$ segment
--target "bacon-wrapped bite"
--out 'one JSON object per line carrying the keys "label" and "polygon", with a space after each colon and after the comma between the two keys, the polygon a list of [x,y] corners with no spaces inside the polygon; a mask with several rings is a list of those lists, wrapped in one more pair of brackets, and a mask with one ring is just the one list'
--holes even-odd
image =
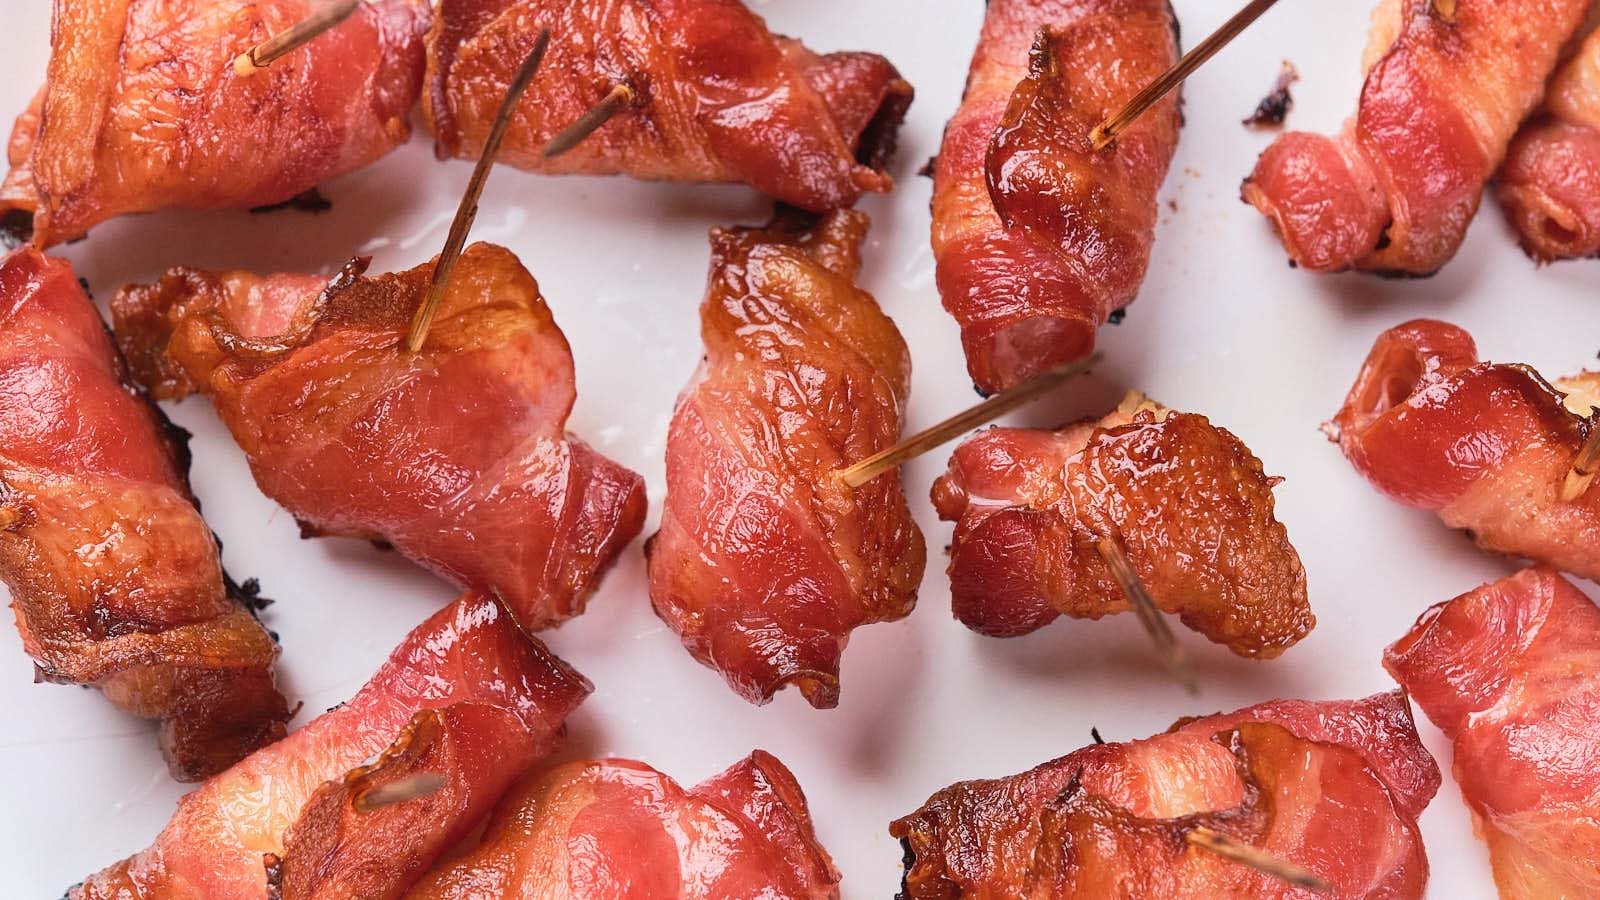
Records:
{"label": "bacon-wrapped bite", "polygon": [[642,763],[616,759],[573,762],[530,775],[501,800],[479,845],[432,872],[407,896],[419,900],[475,900],[491,896],[508,900],[560,900],[607,897],[674,898],[697,900],[764,897],[821,900],[838,897],[839,874],[816,837],[804,795],[791,772],[775,757],[758,750],[723,773],[687,790],[669,777]]}
{"label": "bacon-wrapped bite", "polygon": [[1100,324],[1135,298],[1147,269],[1156,218],[1156,195],[1175,151],[1180,123],[1178,91],[1163,99],[1101,152],[1090,149],[1089,132],[1178,59],[1177,24],[1167,0],[990,0],[961,106],[949,123],[933,170],[932,241],[942,302],[960,326],[969,372],[980,391],[999,391],[1055,366],[1090,354]]}
{"label": "bacon-wrapped bite", "polygon": [[0,190],[0,210],[31,214],[34,244],[43,247],[78,237],[97,224],[118,215],[168,208],[248,208],[286,201],[328,179],[364,167],[409,139],[409,115],[422,87],[427,6],[422,0],[377,0],[363,4],[348,21],[255,75],[240,78],[230,65],[236,56],[306,17],[318,7],[316,0],[111,0],[55,0],[48,79],[29,110],[18,119],[8,148],[11,170]]}
{"label": "bacon-wrapped bite", "polygon": [[957,522],[950,550],[953,612],[968,628],[997,637],[1029,633],[1062,615],[1095,619],[1130,608],[1097,548],[1103,538],[1120,542],[1134,569],[1162,610],[1177,614],[1184,624],[1245,657],[1274,658],[1309,632],[1316,622],[1307,602],[1304,570],[1283,526],[1274,519],[1272,489],[1277,483],[1237,437],[1198,415],[1173,412],[1132,393],[1118,408],[1099,420],[1084,420],[1053,431],[1001,427],[984,431],[961,444],[933,488],[933,502],[942,519]]}
{"label": "bacon-wrapped bite", "polygon": [[1499,201],[1529,256],[1544,261],[1600,255],[1600,29],[1595,30],[1553,78],[1546,93],[1542,113],[1520,130],[1497,175]]}
{"label": "bacon-wrapped bite", "polygon": [[837,211],[815,223],[783,218],[767,227],[718,230],[712,234],[712,265],[701,313],[705,358],[675,409],[667,444],[667,495],[660,529],[648,546],[651,594],[655,608],[697,659],[722,673],[731,687],[750,702],[763,703],[791,683],[818,709],[838,704],[840,657],[854,627],[906,617],[913,608],[925,561],[925,542],[909,511],[898,472],[889,472],[856,489],[833,477],[837,470],[894,444],[900,434],[910,375],[909,353],[898,330],[870,295],[854,284],[868,219],[855,211]]}
{"label": "bacon-wrapped bite", "polygon": [[1345,402],[1328,429],[1352,465],[1381,492],[1404,505],[1435,511],[1449,527],[1467,529],[1481,547],[1492,551],[1529,557],[1588,578],[1600,578],[1600,490],[1590,490],[1567,502],[1561,498],[1565,478],[1590,431],[1598,425],[1581,397],[1600,397],[1600,373],[1560,382],[1567,396],[1526,366],[1480,362],[1473,339],[1459,327],[1433,320],[1414,320],[1386,331],[1378,338]]}
{"label": "bacon-wrapped bite", "polygon": [[[286,899],[313,895],[280,892],[309,884],[324,890],[320,896],[393,897],[426,869],[454,838],[462,837],[527,765],[550,751],[563,732],[563,721],[591,691],[589,682],[521,631],[494,599],[470,592],[412,631],[367,684],[352,699],[218,775],[181,800],[171,821],[149,848],[89,878],[69,894],[71,900],[266,900],[270,885]],[[419,798],[382,805],[382,794],[373,790],[408,769],[438,774],[445,788]],[[313,869],[285,886],[286,841],[291,862]],[[352,803],[374,803],[371,811],[340,816]],[[372,766],[356,768],[381,751],[382,755]]]}
{"label": "bacon-wrapped bite", "polygon": [[1376,12],[1364,60],[1365,76],[1357,113],[1338,138],[1293,131],[1278,138],[1261,156],[1242,188],[1242,197],[1273,221],[1293,262],[1321,272],[1356,268],[1408,275],[1431,275],[1454,255],[1479,204],[1482,191],[1501,162],[1520,123],[1537,104],[1564,45],[1582,22],[1590,0],[1457,0],[1452,18],[1446,19],[1432,0],[1383,0]]}
{"label": "bacon-wrapped bite", "polygon": [[174,778],[195,781],[221,770],[257,747],[282,736],[289,711],[272,678],[278,648],[221,571],[217,542],[201,517],[187,483],[187,438],[132,386],[102,322],[67,264],[24,248],[0,261],[0,578],[10,587],[17,628],[42,680],[98,687],[117,707],[161,721],[161,745]]}
{"label": "bacon-wrapped bite", "polygon": [[1333,886],[1338,897],[1422,898],[1429,870],[1416,820],[1439,787],[1440,773],[1417,735],[1404,695],[1397,691],[1357,701],[1275,701],[1231,713],[1181,720],[1164,734],[1134,742],[1091,745],[1014,777],[954,784],[932,796],[921,809],[891,824],[889,832],[905,844],[907,868],[902,896],[907,898],[1196,897],[1300,898],[1311,894],[1188,843],[1187,834],[1203,826],[1309,870]]}
{"label": "bacon-wrapped bite", "polygon": [[157,284],[125,288],[112,303],[120,340],[139,379],[162,399],[206,392],[243,450],[264,493],[292,511],[307,534],[350,536],[384,542],[452,581],[501,596],[527,629],[551,627],[580,612],[602,573],[642,527],[645,505],[642,479],[562,430],[576,396],[571,352],[530,274],[504,248],[478,243],[463,253],[421,352],[402,351],[408,325],[432,278],[432,262],[399,274],[365,277],[359,259],[330,283],[313,276],[172,270]]}
{"label": "bacon-wrapped bite", "polygon": [[1454,772],[1481,838],[1487,842],[1500,895],[1508,900],[1600,896],[1600,701],[1600,611],[1589,598],[1550,568],[1540,566],[1484,586],[1426,611],[1407,635],[1386,650],[1385,665],[1427,715],[1454,743]]}
{"label": "bacon-wrapped bite", "polygon": [[[552,174],[627,175],[640,178],[692,182],[743,182],[785,203],[818,212],[853,205],[863,192],[888,191],[893,183],[884,168],[914,92],[885,58],[870,53],[815,54],[797,41],[776,36],[739,0],[442,0],[428,42],[428,73],[424,107],[439,157],[478,158],[507,88],[543,27],[553,33],[544,68],[564,75],[536,81],[518,107],[498,158],[520,168]],[[549,141],[619,84],[632,91],[628,107],[574,150],[550,160],[541,153]]]}

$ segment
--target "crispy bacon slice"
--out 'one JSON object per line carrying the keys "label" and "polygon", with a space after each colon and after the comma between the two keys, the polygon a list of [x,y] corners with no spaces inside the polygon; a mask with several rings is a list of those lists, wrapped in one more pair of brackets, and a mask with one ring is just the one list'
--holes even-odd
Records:
{"label": "crispy bacon slice", "polygon": [[1480,362],[1473,339],[1459,327],[1433,320],[1414,320],[1386,331],[1377,339],[1329,432],[1358,471],[1381,492],[1404,505],[1435,511],[1449,527],[1467,529],[1481,547],[1492,551],[1529,557],[1589,578],[1600,578],[1600,491],[1591,490],[1569,503],[1559,498],[1567,472],[1596,421],[1575,413],[1579,396],[1600,387],[1600,376],[1586,375],[1565,384],[1571,396],[1567,397],[1526,366]]}
{"label": "crispy bacon slice", "polygon": [[1134,299],[1147,269],[1156,218],[1156,195],[1175,151],[1180,124],[1178,91],[1174,91],[1123,133],[1113,148],[1096,152],[1087,143],[1091,129],[1177,60],[1177,24],[1167,0],[990,0],[961,106],[949,123],[934,167],[932,242],[943,305],[960,325],[969,372],[980,391],[1004,389],[1052,367],[1089,354],[1099,325]]}
{"label": "crispy bacon slice", "polygon": [[[375,767],[391,773],[396,760],[424,756],[447,767],[450,788],[424,798],[368,813],[371,821],[350,823],[361,839],[339,850],[354,853],[381,849],[395,854],[386,861],[397,868],[382,882],[392,889],[424,870],[446,845],[442,836],[464,832],[468,812],[484,810],[529,761],[547,753],[563,733],[563,721],[592,690],[588,681],[519,629],[494,599],[470,592],[411,632],[369,682],[353,698],[280,741],[257,752],[183,798],[172,820],[149,848],[89,878],[69,894],[72,900],[259,900],[268,897],[268,869],[279,869],[286,838],[312,841],[311,832],[331,826],[329,795],[371,780],[367,773],[344,774],[397,741]],[[515,719],[518,729],[507,728],[506,714]],[[378,897],[358,892],[339,896]],[[341,883],[359,888],[363,881]]]}
{"label": "crispy bacon slice", "polygon": [[18,120],[10,142],[10,172],[0,190],[0,214],[10,210],[32,213],[33,242],[41,248],[80,236],[94,225],[119,215],[168,208],[247,208],[284,202],[335,176],[364,167],[409,139],[409,113],[421,90],[428,5],[420,0],[379,0],[364,4],[346,23],[256,75],[241,79],[230,67],[235,56],[309,15],[318,5],[312,0],[55,0],[52,27],[52,51],[45,87]]}
{"label": "crispy bacon slice", "polygon": [[249,460],[261,490],[294,513],[307,534],[343,535],[386,542],[426,567],[459,584],[499,594],[528,629],[548,628],[580,612],[602,573],[642,527],[645,505],[642,479],[562,430],[575,398],[572,355],[534,280],[508,250],[478,243],[463,253],[425,345],[416,355],[400,349],[410,320],[432,279],[432,262],[399,274],[361,277],[366,262],[358,260],[324,288],[317,277],[171,270],[158,284],[125,288],[112,303],[119,336],[136,375],[161,398],[207,392]]}
{"label": "crispy bacon slice", "polygon": [[[866,53],[814,54],[797,41],[770,34],[763,20],[738,0],[442,0],[428,43],[428,74],[424,107],[440,158],[478,158],[510,81],[543,27],[553,32],[544,67],[564,77],[536,81],[520,104],[498,158],[521,168],[551,174],[626,175],[649,179],[698,182],[744,182],[788,204],[818,212],[853,205],[864,191],[889,191],[893,182],[884,168],[914,91],[884,57]],[[542,155],[545,144],[620,83],[634,91],[631,106],[572,151],[552,160]]]}
{"label": "crispy bacon slice", "polygon": [[1280,137],[1263,153],[1242,188],[1242,198],[1272,219],[1294,263],[1321,272],[1357,268],[1408,275],[1431,275],[1454,255],[1479,204],[1483,188],[1498,167],[1520,123],[1537,104],[1564,45],[1583,21],[1589,0],[1457,0],[1453,20],[1441,17],[1433,0],[1383,0],[1376,11],[1364,61],[1365,78],[1357,113],[1338,138],[1293,131]]}
{"label": "crispy bacon slice", "polygon": [[289,712],[272,679],[278,648],[221,571],[217,542],[200,515],[189,489],[187,438],[133,387],[102,322],[67,263],[24,248],[0,260],[0,576],[10,588],[18,630],[42,680],[98,687],[120,709],[161,720],[161,741],[170,771],[179,780],[198,780],[225,768],[262,744],[282,736]]}
{"label": "crispy bacon slice", "polygon": [[1501,898],[1596,897],[1600,889],[1600,732],[1600,608],[1551,568],[1540,566],[1481,587],[1426,611],[1407,635],[1386,650],[1385,666],[1454,744],[1454,772],[1481,837],[1487,841]]}
{"label": "crispy bacon slice", "polygon": [[701,315],[705,359],[678,403],[667,440],[667,494],[660,530],[648,545],[651,595],[656,610],[698,660],[722,673],[730,686],[750,702],[763,703],[791,683],[818,709],[838,705],[840,658],[853,628],[903,618],[913,609],[926,558],[923,536],[911,517],[897,471],[852,490],[832,476],[836,470],[894,444],[900,434],[910,378],[910,357],[900,333],[868,293],[854,285],[868,219],[855,211],[837,211],[816,222],[782,218],[767,227],[713,231],[711,269]]}
{"label": "crispy bacon slice", "polygon": [[968,628],[997,637],[1029,633],[1062,615],[1093,619],[1130,609],[1096,547],[1103,537],[1119,538],[1135,570],[1159,606],[1205,636],[1245,657],[1274,658],[1309,632],[1316,622],[1307,602],[1304,570],[1283,526],[1274,519],[1272,489],[1277,483],[1236,436],[1198,415],[1172,412],[1132,393],[1118,409],[1099,420],[1084,420],[1053,431],[1007,428],[985,430],[959,446],[931,495],[942,520],[957,522],[950,550],[953,612]]}
{"label": "crispy bacon slice", "polygon": [[418,900],[474,900],[484,897],[536,900],[675,897],[684,900],[767,897],[819,900],[838,897],[839,874],[816,837],[804,795],[790,771],[768,753],[756,751],[726,771],[689,790],[643,763],[615,759],[573,762],[528,776],[499,803],[480,845],[430,873],[408,897]]}
{"label": "crispy bacon slice", "polygon": [[1339,897],[1421,898],[1429,869],[1416,819],[1440,785],[1439,771],[1421,743],[1403,695],[1397,691],[1357,701],[1275,701],[1231,713],[1181,720],[1164,734],[1134,742],[1091,745],[1014,777],[959,783],[934,794],[922,808],[889,826],[907,849],[904,898],[927,898],[1078,897],[1302,897],[1306,892],[1187,844],[1184,836],[1198,826],[1211,828],[1287,861],[1299,863],[1335,886]]}

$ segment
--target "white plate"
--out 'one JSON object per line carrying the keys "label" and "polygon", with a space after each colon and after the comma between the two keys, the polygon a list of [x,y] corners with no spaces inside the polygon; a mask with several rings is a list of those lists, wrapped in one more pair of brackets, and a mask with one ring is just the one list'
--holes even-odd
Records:
{"label": "white plate", "polygon": [[[1237,200],[1238,183],[1271,137],[1240,126],[1288,56],[1301,70],[1291,126],[1332,131],[1354,107],[1368,4],[1297,2],[1274,9],[1187,85],[1183,140],[1168,180],[1151,272],[1125,323],[1101,333],[1108,360],[1096,382],[1012,417],[1041,426],[1108,406],[1123,386],[1137,386],[1178,409],[1201,412],[1239,434],[1283,483],[1277,509],[1306,565],[1318,629],[1277,662],[1252,664],[1179,629],[1204,678],[1204,696],[1192,701],[1163,674],[1133,618],[1058,622],[1025,639],[980,638],[952,620],[942,553],[951,526],[936,520],[926,494],[948,451],[912,463],[906,480],[931,552],[919,608],[907,621],[859,629],[844,658],[842,706],[817,713],[788,691],[765,709],[747,705],[689,657],[649,609],[640,544],[629,547],[584,616],[545,638],[596,683],[596,694],[573,719],[568,754],[637,757],[690,784],[760,746],[778,754],[799,776],[849,897],[887,898],[899,885],[901,853],[885,826],[954,780],[1013,773],[1086,744],[1091,725],[1112,741],[1148,736],[1179,716],[1228,709],[1276,697],[1350,698],[1392,688],[1379,656],[1424,607],[1514,570],[1422,513],[1398,508],[1367,487],[1317,429],[1338,405],[1378,331],[1416,315],[1446,318],[1467,327],[1492,359],[1529,362],[1556,376],[1594,363],[1600,344],[1600,261],[1535,268],[1514,245],[1497,209],[1487,203],[1458,258],[1434,279],[1400,282],[1357,275],[1320,277],[1291,269],[1264,221]],[[495,171],[474,237],[509,245],[537,276],[576,354],[580,396],[570,428],[648,479],[654,524],[663,486],[663,440],[676,393],[695,369],[709,227],[763,221],[767,204],[747,190],[534,176],[504,167]],[[185,788],[167,779],[151,726],[117,712],[91,691],[36,685],[12,628],[0,629],[0,707],[9,713],[0,745],[0,872],[14,898],[44,898],[148,844]],[[299,539],[293,520],[256,491],[242,457],[203,400],[172,407],[172,417],[195,433],[193,483],[237,577],[256,576],[276,603],[265,619],[282,636],[281,686],[306,708],[295,724],[353,694],[404,633],[457,592],[398,558],[353,541]],[[863,279],[907,336],[916,367],[908,425],[919,428],[974,402],[953,324],[939,306],[928,239],[929,181],[916,176],[957,102],[983,10],[978,0],[811,0],[755,4],[775,30],[802,36],[816,49],[872,49],[889,55],[918,90],[895,165],[897,192],[862,204],[874,220]],[[64,251],[103,301],[124,281],[152,278],[170,264],[330,272],[356,252],[374,255],[376,272],[412,267],[438,251],[470,166],[437,163],[420,132],[411,145],[365,171],[329,184],[330,214],[165,214],[110,223]],[[1448,745],[1423,724],[1447,781],[1422,820],[1437,899],[1493,896],[1487,861],[1449,775]],[[0,39],[0,115],[20,111],[42,78],[48,53],[48,3],[9,2]],[[1198,41],[1234,10],[1232,1],[1179,0],[1186,45]]]}

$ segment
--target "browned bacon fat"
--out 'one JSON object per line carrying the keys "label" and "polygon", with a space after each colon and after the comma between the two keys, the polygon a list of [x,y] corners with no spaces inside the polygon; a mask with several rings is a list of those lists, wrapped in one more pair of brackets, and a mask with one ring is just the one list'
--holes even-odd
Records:
{"label": "browned bacon fat", "polygon": [[1002,390],[1052,367],[1088,355],[1100,324],[1134,299],[1147,269],[1156,218],[1156,196],[1176,148],[1180,122],[1176,90],[1129,127],[1111,148],[1094,152],[1087,141],[1091,130],[1177,60],[1177,25],[1167,0],[990,0],[961,106],[949,123],[934,168],[932,243],[943,306],[959,323],[970,375],[982,392]]}
{"label": "browned bacon fat", "polygon": [[1501,898],[1511,900],[1600,896],[1600,693],[1600,609],[1579,590],[1548,567],[1535,567],[1428,609],[1408,634],[1388,649],[1384,664],[1428,716],[1454,743],[1454,771],[1480,836],[1487,842]]}
{"label": "browned bacon fat", "polygon": [[1316,622],[1307,602],[1304,571],[1282,525],[1274,519],[1272,489],[1277,483],[1237,437],[1198,415],[1172,412],[1132,393],[1118,409],[1099,420],[1084,420],[1053,431],[996,427],[962,443],[933,489],[933,501],[942,519],[957,522],[950,550],[953,610],[960,621],[985,635],[1010,636],[1031,632],[1062,615],[1095,619],[1130,608],[1096,548],[1101,538],[1117,539],[1158,605],[1204,635],[1243,656],[1274,658],[1309,632]]}
{"label": "browned bacon fat", "polygon": [[579,613],[604,570],[641,529],[645,506],[642,479],[563,431],[575,397],[572,355],[534,280],[508,250],[478,243],[461,256],[424,347],[414,355],[401,349],[409,323],[432,278],[432,262],[399,274],[363,277],[361,260],[325,286],[321,277],[173,270],[157,284],[126,288],[113,302],[119,337],[138,377],[162,398],[205,392],[247,455],[261,490],[294,513],[307,534],[343,535],[385,542],[450,580],[500,595],[527,629],[544,629]]}
{"label": "browned bacon fat", "polygon": [[289,709],[273,684],[272,668],[279,650],[221,572],[217,542],[199,514],[187,483],[187,435],[174,427],[131,385],[104,325],[67,263],[21,249],[0,261],[0,576],[10,588],[17,625],[41,680],[95,686],[123,710],[162,720],[161,742],[173,777],[194,781],[221,770],[264,743],[282,736]]}
{"label": "browned bacon fat", "polygon": [[[640,178],[696,182],[744,182],[792,206],[819,211],[852,205],[864,191],[887,191],[893,184],[884,167],[913,92],[886,58],[866,53],[815,54],[796,41],[771,34],[762,19],[737,0],[442,0],[429,39],[425,110],[441,157],[478,158],[508,85],[543,27],[553,33],[543,70],[562,76],[538,79],[520,103],[499,158],[521,168],[553,174],[628,175]],[[633,92],[629,107],[572,151],[551,160],[543,156],[544,145],[619,84]]]}
{"label": "browned bacon fat", "polygon": [[1588,578],[1600,578],[1600,490],[1591,489],[1570,502],[1560,499],[1566,476],[1594,423],[1587,398],[1600,397],[1600,374],[1589,373],[1560,383],[1559,391],[1526,366],[1480,362],[1472,337],[1458,327],[1434,320],[1413,320],[1380,335],[1329,430],[1353,466],[1382,493],[1408,506],[1435,511],[1449,527],[1467,529],[1485,550],[1529,557]]}
{"label": "browned bacon fat", "polygon": [[814,223],[781,219],[769,227],[719,230],[712,234],[712,264],[701,315],[705,359],[678,404],[667,440],[667,496],[660,530],[649,547],[651,594],[656,609],[698,660],[719,671],[739,695],[761,704],[788,683],[796,685],[812,705],[823,709],[838,704],[840,656],[855,626],[905,617],[913,608],[925,561],[924,539],[910,515],[897,471],[853,490],[833,476],[837,470],[893,444],[900,435],[911,365],[904,340],[870,295],[854,284],[868,219],[853,211],[838,211]]}
{"label": "browned bacon fat", "polygon": [[1520,123],[1538,102],[1562,48],[1583,20],[1589,0],[1457,0],[1448,19],[1433,0],[1380,0],[1364,60],[1365,77],[1358,110],[1338,138],[1298,132],[1282,135],[1262,154],[1241,195],[1273,221],[1293,262],[1318,272],[1356,268],[1411,275],[1430,275],[1453,257],[1478,206],[1482,190],[1499,165]]}
{"label": "browned bacon fat", "polygon": [[1440,785],[1439,770],[1419,740],[1404,696],[1397,691],[1357,701],[1275,701],[1227,714],[1181,720],[1165,733],[1142,741],[1091,745],[1017,776],[956,784],[933,795],[921,809],[889,826],[907,849],[903,896],[911,900],[942,898],[1193,897],[1303,898],[1316,895],[1188,844],[1186,835],[1203,826],[1309,870],[1333,886],[1340,898],[1422,898],[1429,870],[1416,820]]}
{"label": "browned bacon fat", "polygon": [[309,0],[55,0],[52,27],[52,51],[45,86],[17,123],[10,142],[10,172],[0,190],[0,210],[32,214],[33,242],[42,247],[78,237],[94,225],[118,215],[168,208],[247,208],[284,202],[332,177],[361,168],[405,142],[410,132],[409,115],[421,89],[428,7],[419,0],[374,0],[332,31],[249,78],[236,75],[230,63],[239,54],[309,15],[319,4]]}

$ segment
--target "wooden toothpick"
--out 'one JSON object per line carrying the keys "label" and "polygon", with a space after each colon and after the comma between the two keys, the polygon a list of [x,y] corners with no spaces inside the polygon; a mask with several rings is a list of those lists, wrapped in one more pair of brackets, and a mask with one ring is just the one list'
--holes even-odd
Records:
{"label": "wooden toothpick", "polygon": [[1176,639],[1164,615],[1137,575],[1120,540],[1112,536],[1103,536],[1097,542],[1097,550],[1155,645],[1164,665],[1172,676],[1182,684],[1191,696],[1199,695],[1198,682],[1185,652]]}
{"label": "wooden toothpick", "polygon": [[1456,17],[1457,7],[1457,0],[1433,0],[1433,7],[1435,11],[1442,20],[1446,22],[1454,22]]}
{"label": "wooden toothpick", "polygon": [[1252,846],[1205,826],[1196,826],[1185,834],[1185,842],[1295,886],[1326,894],[1334,894],[1334,887],[1325,880],[1300,865],[1279,859]]}
{"label": "wooden toothpick", "polygon": [[612,87],[605,97],[552,139],[541,152],[546,160],[559,156],[573,149],[635,100],[635,91],[625,83],[619,83]]}
{"label": "wooden toothpick", "polygon": [[352,806],[358,813],[368,813],[381,808],[431,795],[442,789],[447,783],[447,778],[437,773],[426,772],[412,775],[373,788],[357,795],[352,801]]}
{"label": "wooden toothpick", "polygon": [[1562,502],[1573,502],[1587,492],[1600,470],[1600,414],[1591,419],[1590,432],[1586,441],[1575,458],[1571,468],[1567,474],[1561,492]]}
{"label": "wooden toothpick", "polygon": [[327,5],[302,21],[241,54],[235,58],[232,65],[235,73],[243,77],[251,75],[338,25],[351,16],[361,6],[361,0],[338,0]]}

